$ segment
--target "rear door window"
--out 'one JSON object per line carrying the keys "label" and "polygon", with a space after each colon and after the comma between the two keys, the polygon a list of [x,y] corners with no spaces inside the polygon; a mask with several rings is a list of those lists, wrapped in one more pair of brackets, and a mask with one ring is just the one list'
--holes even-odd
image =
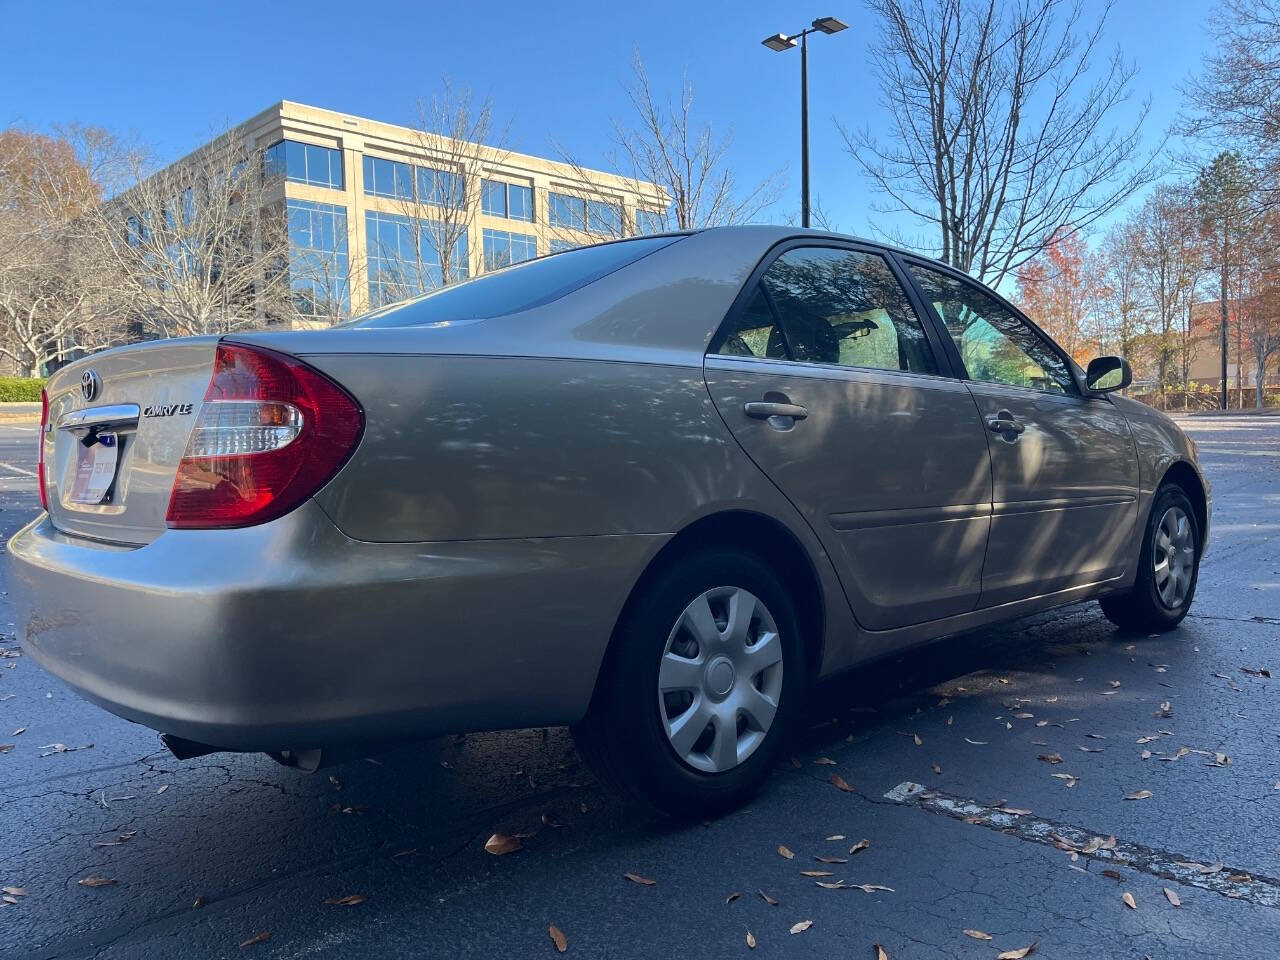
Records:
{"label": "rear door window", "polygon": [[886,260],[879,254],[832,247],[801,247],[785,251],[765,270],[757,292],[725,331],[713,352],[730,355],[763,356],[809,363],[932,374],[939,373],[936,360],[921,323]]}

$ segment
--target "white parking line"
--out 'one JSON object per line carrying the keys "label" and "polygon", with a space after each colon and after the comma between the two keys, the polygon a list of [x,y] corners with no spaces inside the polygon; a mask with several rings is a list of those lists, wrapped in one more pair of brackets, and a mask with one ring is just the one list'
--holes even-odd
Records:
{"label": "white parking line", "polygon": [[38,474],[5,462],[0,461],[0,468],[3,468],[25,477],[33,478],[37,478]]}
{"label": "white parking line", "polygon": [[1006,806],[994,807],[925,788],[919,784],[908,781],[898,785],[884,795],[886,799],[906,805],[912,805],[974,825],[978,825],[1028,841],[1051,846],[1080,858],[1093,858],[1220,894],[1227,897],[1273,907],[1280,907],[1280,881],[1227,867],[1220,863],[1205,865],[1133,842],[1113,837],[1104,839],[1082,828],[1037,818],[1028,811]]}

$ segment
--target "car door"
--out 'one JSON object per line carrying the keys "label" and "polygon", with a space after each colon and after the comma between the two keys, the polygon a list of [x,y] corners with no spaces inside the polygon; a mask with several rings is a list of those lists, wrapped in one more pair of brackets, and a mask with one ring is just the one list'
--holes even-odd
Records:
{"label": "car door", "polygon": [[986,607],[1122,576],[1129,556],[1137,509],[1138,471],[1136,452],[1125,416],[1105,397],[1084,396],[1063,352],[1033,325],[990,291],[958,274],[908,258],[907,267],[950,342],[953,360],[965,368],[969,387],[987,428],[993,479],[993,509],[980,606]]}
{"label": "car door", "polygon": [[990,517],[991,485],[985,430],[969,392],[950,369],[936,332],[920,322],[889,259],[873,248],[795,241],[773,251],[743,290],[713,342],[704,366],[707,386],[725,422],[751,458],[799,509],[829,553],[859,622],[869,629],[891,628],[967,612],[977,604]]}

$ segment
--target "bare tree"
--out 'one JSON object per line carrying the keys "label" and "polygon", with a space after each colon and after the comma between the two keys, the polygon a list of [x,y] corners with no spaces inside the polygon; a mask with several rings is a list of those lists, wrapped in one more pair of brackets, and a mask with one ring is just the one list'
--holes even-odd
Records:
{"label": "bare tree", "polygon": [[1129,360],[1136,372],[1143,366],[1138,354],[1148,322],[1148,311],[1142,299],[1140,282],[1142,247],[1141,231],[1134,222],[1128,221],[1112,227],[1104,237],[1100,250],[1101,276],[1101,291],[1099,309],[1106,338],[1119,354]]}
{"label": "bare tree", "polygon": [[369,252],[391,265],[381,283],[397,300],[467,277],[469,269],[466,243],[479,208],[482,177],[508,157],[509,126],[497,127],[491,98],[477,102],[469,88],[455,87],[446,76],[438,93],[417,103],[418,118],[412,132],[416,148],[428,159],[415,165],[411,184],[398,184],[394,191],[399,214],[408,221],[410,257],[405,257],[404,242],[397,243],[397,250],[376,249]]}
{"label": "bare tree", "polygon": [[890,110],[891,134],[884,142],[869,132],[841,128],[849,153],[888,200],[888,209],[907,211],[938,228],[940,259],[997,284],[1066,230],[1086,230],[1152,180],[1158,148],[1145,155],[1141,148],[1147,105],[1120,130],[1115,127],[1136,71],[1116,51],[1090,80],[1110,2],[1087,28],[1079,0],[869,0],[882,25],[875,60],[882,95]]}
{"label": "bare tree", "polygon": [[1176,358],[1178,354],[1178,323],[1186,311],[1202,255],[1198,241],[1193,199],[1189,190],[1180,186],[1161,185],[1155,189],[1136,216],[1140,256],[1138,274],[1138,282],[1146,301],[1151,307],[1156,337],[1156,373],[1161,394],[1173,383]]}
{"label": "bare tree", "polygon": [[[642,196],[652,195],[654,185],[664,193],[668,202],[645,207],[633,226],[636,232],[661,232],[738,224],[749,221],[778,198],[781,172],[775,172],[754,185],[740,187],[731,163],[732,132],[717,137],[710,122],[699,122],[694,113],[695,92],[686,72],[682,78],[678,96],[664,97],[655,91],[638,50],[634,53],[632,78],[624,87],[633,112],[628,121],[613,120],[613,149],[607,157],[608,165],[626,179],[630,193]],[[583,196],[597,196],[607,186],[558,146],[557,151],[575,169]]]}
{"label": "bare tree", "polygon": [[132,159],[133,186],[81,217],[83,235],[104,265],[104,285],[121,310],[150,334],[164,337],[228,332],[265,323],[266,319],[292,316],[288,234],[283,206],[273,191],[278,185],[265,164],[262,150],[249,150],[234,132],[214,138],[208,146],[158,173],[148,175],[147,159],[140,155]]}
{"label": "bare tree", "polygon": [[1194,112],[1186,122],[1187,132],[1217,140],[1224,145],[1244,148],[1263,175],[1265,191],[1260,199],[1271,207],[1280,203],[1280,2],[1276,0],[1220,0],[1209,27],[1214,42],[1201,67],[1190,79],[1186,91]]}
{"label": "bare tree", "polygon": [[1243,343],[1247,342],[1252,349],[1254,362],[1255,407],[1263,407],[1266,371],[1271,361],[1280,351],[1280,211],[1272,211],[1253,220],[1253,227],[1244,239],[1242,254],[1238,262],[1237,285],[1239,304],[1237,326],[1237,361],[1239,370]]}
{"label": "bare tree", "polygon": [[120,143],[98,128],[71,127],[49,136],[13,128],[0,133],[0,354],[28,375],[40,375],[45,368],[74,356],[115,343],[123,329],[99,308],[101,264],[94,260],[92,247],[79,242],[77,222],[87,211],[98,207],[110,170],[122,151]]}

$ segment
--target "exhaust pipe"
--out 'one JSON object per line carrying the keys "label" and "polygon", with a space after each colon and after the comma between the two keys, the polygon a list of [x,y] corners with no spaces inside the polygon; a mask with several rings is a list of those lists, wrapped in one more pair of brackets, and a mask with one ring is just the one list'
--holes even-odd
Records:
{"label": "exhaust pipe", "polygon": [[307,774],[313,773],[323,765],[331,762],[331,758],[319,747],[309,749],[288,749],[267,753],[270,757],[283,765]]}

